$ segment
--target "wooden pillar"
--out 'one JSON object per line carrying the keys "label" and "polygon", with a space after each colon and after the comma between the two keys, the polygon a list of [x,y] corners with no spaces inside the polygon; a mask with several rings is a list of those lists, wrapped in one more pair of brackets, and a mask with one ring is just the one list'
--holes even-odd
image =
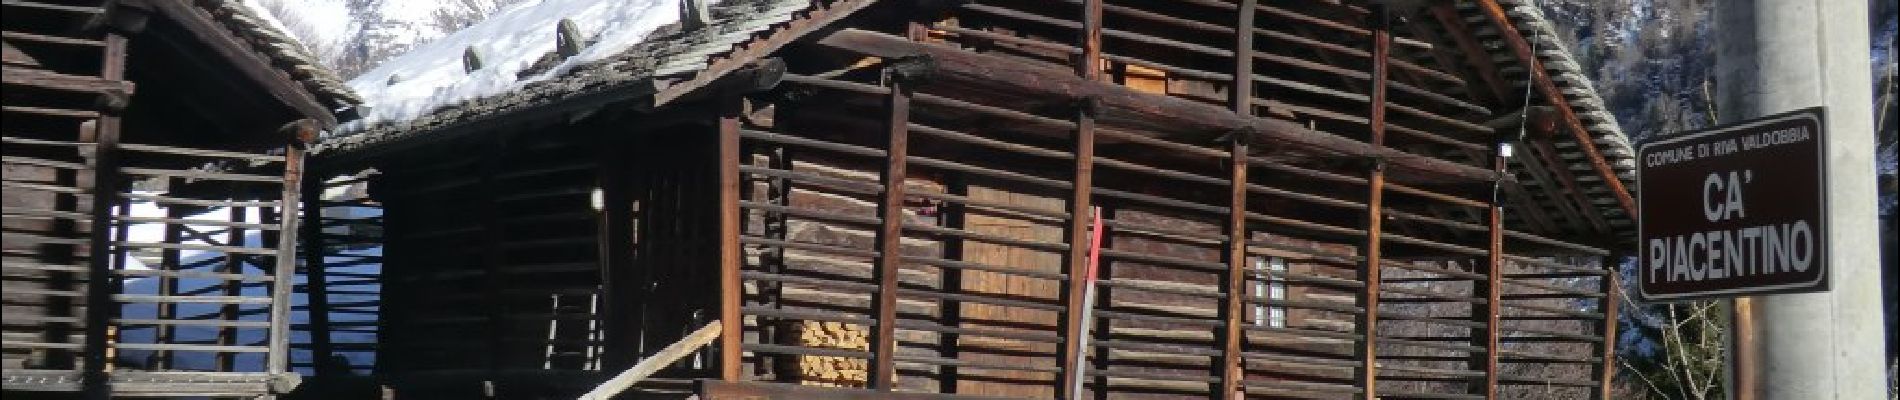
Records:
{"label": "wooden pillar", "polygon": [[742,233],[742,224],[739,206],[740,177],[740,116],[743,111],[743,98],[735,95],[719,100],[717,151],[719,178],[719,282],[718,289],[721,330],[718,363],[720,379],[730,382],[741,380],[741,346],[743,342],[741,307],[743,288],[740,278],[743,254],[739,240]]}
{"label": "wooden pillar", "polygon": [[[181,250],[169,248],[162,250],[159,271],[174,274],[180,270],[182,261]],[[167,298],[177,295],[179,280],[175,275],[159,277],[157,291],[160,296]],[[174,354],[171,350],[160,349],[154,351],[152,359],[153,369],[160,370],[172,369]],[[166,243],[182,243],[184,224],[166,223],[162,241]],[[155,327],[154,343],[173,343],[177,328],[171,323]],[[177,319],[178,304],[174,302],[163,302],[156,305],[155,318],[159,320]],[[167,218],[178,220],[188,216],[185,207],[166,206]],[[183,178],[169,178],[167,188],[178,188],[185,184]]]}
{"label": "wooden pillar", "polygon": [[630,279],[635,273],[632,256],[634,228],[633,201],[630,189],[631,177],[628,171],[629,160],[634,156],[628,150],[631,146],[617,130],[596,127],[596,183],[602,203],[597,217],[598,265],[601,270],[602,296],[600,312],[596,315],[604,329],[604,351],[598,363],[606,370],[623,370],[634,365],[637,358],[644,354],[638,341],[636,320],[639,285]]}
{"label": "wooden pillar", "polygon": [[[1245,364],[1242,354],[1244,311],[1246,297],[1247,259],[1246,199],[1248,179],[1247,175],[1249,152],[1245,132],[1234,132],[1230,146],[1230,203],[1225,260],[1229,264],[1225,280],[1226,305],[1219,311],[1224,320],[1224,330],[1217,336],[1222,342],[1222,354],[1216,370],[1220,377],[1219,386],[1210,395],[1217,399],[1242,396],[1241,382],[1245,380]],[[1253,52],[1255,0],[1242,0],[1237,8],[1234,80],[1231,85],[1230,105],[1234,112],[1244,117],[1253,117]]]}
{"label": "wooden pillar", "polygon": [[892,69],[886,71],[889,89],[887,131],[886,168],[882,176],[884,188],[879,209],[882,223],[877,238],[878,259],[875,266],[878,288],[873,306],[876,322],[871,338],[873,355],[870,388],[880,390],[891,391],[895,377],[895,333],[897,301],[896,297],[901,266],[902,251],[901,242],[904,211],[905,182],[907,175],[908,126],[910,102],[910,82]]}
{"label": "wooden pillar", "polygon": [[[1354,349],[1360,364],[1355,370],[1354,384],[1363,389],[1362,398],[1368,400],[1377,399],[1377,329],[1382,263],[1381,240],[1383,215],[1382,204],[1385,181],[1385,160],[1374,159],[1370,168],[1368,180],[1369,188],[1365,221],[1367,235],[1361,249],[1364,260],[1357,276],[1364,284],[1357,300],[1363,311],[1358,318],[1355,332],[1363,341]],[[1384,147],[1387,70],[1390,41],[1388,29],[1389,21],[1385,6],[1374,4],[1372,8],[1372,61],[1369,120],[1370,140],[1375,149]]]}
{"label": "wooden pillar", "polygon": [[[939,213],[941,225],[946,229],[966,230],[966,206],[963,202],[945,201]],[[945,327],[960,328],[963,302],[946,298],[940,300],[940,324]],[[960,356],[960,334],[949,332],[939,332],[939,357],[948,360],[957,360]],[[940,286],[944,292],[963,294],[963,274],[961,268],[940,268]],[[957,393],[960,370],[954,365],[940,365],[939,370],[939,393]],[[943,260],[964,260],[965,240],[960,237],[949,236],[943,238]],[[961,173],[952,172],[945,175],[943,183],[947,194],[969,197],[968,187]]]}
{"label": "wooden pillar", "polygon": [[[115,313],[116,307],[112,300],[111,275],[112,229],[111,210],[118,197],[118,169],[116,149],[119,139],[121,122],[116,110],[106,110],[95,124],[93,156],[90,167],[93,173],[88,243],[88,281],[86,285],[86,306],[84,335],[82,387],[85,399],[108,399],[110,392],[106,372],[108,339],[107,335],[108,323]],[[101,77],[108,80],[124,80],[127,37],[112,31],[104,36],[104,54]]]}
{"label": "wooden pillar", "polygon": [[[297,244],[299,199],[303,186],[304,153],[309,143],[315,139],[316,131],[314,121],[297,121],[288,127],[293,136],[285,149],[281,204],[277,245],[271,290],[269,338],[266,371],[272,374],[280,374],[289,371],[289,356],[291,297],[297,259],[296,242]],[[320,269],[322,265],[312,265],[312,270]],[[313,306],[310,314],[317,314],[317,309]],[[321,362],[325,358],[314,358],[313,361]],[[320,200],[320,196],[312,196],[316,200]],[[312,207],[313,215],[318,207]]]}
{"label": "wooden pillar", "polygon": [[[1081,339],[1086,333],[1087,322],[1083,318],[1086,306],[1088,254],[1095,138],[1095,113],[1098,106],[1086,98],[1078,107],[1072,192],[1068,210],[1069,222],[1066,235],[1070,243],[1066,269],[1068,278],[1061,296],[1065,306],[1061,320],[1063,344],[1058,354],[1058,363],[1062,366],[1056,391],[1059,399],[1075,400],[1081,397],[1080,382],[1086,374],[1081,360],[1086,349],[1081,346]],[[1073,66],[1077,74],[1087,80],[1101,80],[1101,38],[1103,7],[1102,0],[1083,0],[1082,12],[1083,29],[1078,42],[1082,51]]]}
{"label": "wooden pillar", "polygon": [[1224,329],[1218,336],[1223,342],[1221,362],[1218,366],[1221,378],[1219,388],[1210,397],[1221,399],[1240,396],[1241,384],[1245,377],[1241,350],[1246,300],[1247,259],[1246,198],[1248,159],[1247,139],[1238,134],[1231,140],[1230,170],[1231,174],[1229,215],[1226,228],[1228,237],[1224,257],[1229,265],[1225,278],[1226,305],[1220,312],[1224,319]]}
{"label": "wooden pillar", "polygon": [[[305,280],[310,343],[311,347],[313,370],[317,376],[326,376],[332,373],[349,374],[349,370],[331,371],[329,361],[334,352],[331,339],[327,285],[327,264],[325,260],[325,245],[323,241],[323,192],[325,188],[321,174],[307,174],[301,181],[302,219],[299,232],[300,244],[304,260]],[[286,215],[288,220],[295,215]],[[317,179],[308,179],[312,175]]]}
{"label": "wooden pillar", "polygon": [[1599,290],[1604,296],[1600,301],[1599,310],[1603,315],[1603,319],[1597,322],[1597,330],[1604,340],[1597,345],[1601,360],[1593,368],[1593,374],[1598,380],[1598,384],[1592,388],[1592,399],[1606,400],[1611,398],[1613,379],[1618,368],[1615,363],[1618,323],[1618,314],[1620,286],[1620,267],[1623,255],[1616,253],[1601,258],[1601,264],[1608,274],[1599,279]]}
{"label": "wooden pillar", "polygon": [[[1475,309],[1471,316],[1473,321],[1483,324],[1484,332],[1474,332],[1471,346],[1485,348],[1483,354],[1473,356],[1469,368],[1484,371],[1483,380],[1470,387],[1470,393],[1483,396],[1487,399],[1496,399],[1499,380],[1499,356],[1500,314],[1502,298],[1501,279],[1504,270],[1502,244],[1504,231],[1502,210],[1503,194],[1501,181],[1494,181],[1487,204],[1486,219],[1488,235],[1487,239],[1486,258],[1481,264],[1486,281],[1473,283],[1474,297],[1484,297],[1485,303]],[[1493,147],[1491,156],[1493,171],[1503,176],[1509,166],[1502,137]]]}
{"label": "wooden pillar", "polygon": [[[220,272],[228,274],[243,274],[245,256],[227,251],[224,255],[224,261]],[[234,225],[227,229],[226,247],[244,247],[248,241],[244,230]],[[227,325],[217,328],[217,345],[228,346],[236,345],[237,330],[232,326]],[[217,353],[214,362],[214,370],[219,371],[231,371],[235,358],[235,353]],[[226,322],[233,322],[239,319],[239,304],[225,304],[221,306],[219,320]],[[223,283],[223,296],[242,296],[242,281],[228,280]],[[248,220],[245,207],[231,207],[229,211],[230,222],[242,223]],[[274,209],[270,207],[258,207],[260,216],[271,213]]]}
{"label": "wooden pillar", "polygon": [[479,189],[481,196],[477,203],[477,218],[482,229],[479,241],[482,258],[482,288],[487,306],[479,312],[484,318],[484,330],[482,339],[488,351],[479,352],[486,373],[482,387],[486,398],[494,398],[499,388],[493,386],[505,364],[506,355],[510,353],[505,345],[504,332],[507,324],[503,315],[508,303],[501,294],[503,286],[507,284],[500,275],[505,263],[507,237],[501,221],[503,214],[499,199],[503,194],[499,176],[503,170],[504,161],[508,154],[508,137],[503,134],[488,139],[479,168]]}

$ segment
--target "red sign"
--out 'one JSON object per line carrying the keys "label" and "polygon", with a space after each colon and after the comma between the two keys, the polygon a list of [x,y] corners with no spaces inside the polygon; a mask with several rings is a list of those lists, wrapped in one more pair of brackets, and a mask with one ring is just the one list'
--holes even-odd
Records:
{"label": "red sign", "polygon": [[1641,145],[1638,151],[1639,231],[1640,244],[1637,275],[1641,294],[1647,300],[1688,300],[1775,293],[1822,291],[1827,289],[1825,161],[1823,111],[1818,107],[1670,137]]}

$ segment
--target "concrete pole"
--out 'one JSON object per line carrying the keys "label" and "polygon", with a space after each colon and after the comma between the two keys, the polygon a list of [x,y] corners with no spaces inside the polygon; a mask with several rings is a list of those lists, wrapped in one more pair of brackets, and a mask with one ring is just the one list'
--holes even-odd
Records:
{"label": "concrete pole", "polygon": [[1818,105],[1825,106],[1828,141],[1823,144],[1831,179],[1826,182],[1831,291],[1822,293],[1757,296],[1747,310],[1754,326],[1741,334],[1753,335],[1753,351],[1760,364],[1736,368],[1756,382],[1754,393],[1731,394],[1764,400],[1877,399],[1885,397],[1883,356],[1884,350],[1877,224],[1874,147],[1867,0],[1735,0],[1717,5],[1717,76],[1720,113],[1726,123]]}

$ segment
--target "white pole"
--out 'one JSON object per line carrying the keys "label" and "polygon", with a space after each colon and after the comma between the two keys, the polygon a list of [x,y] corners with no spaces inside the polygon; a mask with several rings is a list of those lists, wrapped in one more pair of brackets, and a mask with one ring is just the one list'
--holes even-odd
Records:
{"label": "white pole", "polygon": [[1760,364],[1735,368],[1757,383],[1753,393],[1731,393],[1737,397],[1769,400],[1884,399],[1884,351],[1877,222],[1867,0],[1736,0],[1716,5],[1718,112],[1726,123],[1819,105],[1825,107],[1827,142],[1823,144],[1830,179],[1825,182],[1831,291],[1820,293],[1755,296],[1746,316],[1756,322],[1746,334],[1754,334],[1754,350]]}

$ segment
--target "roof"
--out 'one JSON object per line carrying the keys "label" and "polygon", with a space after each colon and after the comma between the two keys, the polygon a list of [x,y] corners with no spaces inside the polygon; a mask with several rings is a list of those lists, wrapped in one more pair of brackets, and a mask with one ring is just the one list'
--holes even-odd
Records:
{"label": "roof", "polygon": [[[534,110],[550,105],[602,104],[652,95],[664,102],[669,87],[692,87],[681,83],[702,82],[729,71],[748,57],[734,53],[741,50],[760,57],[777,47],[757,48],[748,43],[767,38],[766,32],[824,12],[808,0],[728,0],[712,8],[713,21],[707,28],[681,32],[676,22],[657,29],[643,41],[628,44],[616,55],[576,67],[561,75],[522,84],[514,90],[439,105],[411,119],[389,121],[352,127],[321,142],[315,151],[321,155],[346,154],[486,121],[498,115]],[[1584,125],[1597,151],[1603,155],[1626,188],[1633,188],[1635,164],[1633,147],[1552,25],[1530,0],[1498,0],[1523,36],[1536,45],[1539,61]],[[1552,137],[1558,156],[1578,182],[1594,207],[1619,234],[1634,231],[1633,217],[1619,207],[1616,197],[1597,175],[1587,155],[1568,134]],[[1478,37],[1498,69],[1520,91],[1530,78],[1490,21],[1469,2],[1458,3],[1465,26]],[[861,8],[875,0],[838,0],[831,6],[833,17]],[[1546,192],[1528,172],[1518,169],[1519,181],[1534,193]],[[1539,201],[1554,216],[1559,198]],[[824,23],[798,23],[804,31]]]}
{"label": "roof", "polygon": [[287,35],[257,15],[240,0],[196,0],[194,4],[209,14],[215,22],[223,26],[239,39],[248,43],[272,64],[333,110],[359,104],[363,101],[332,71],[320,63],[295,39]]}
{"label": "roof", "polygon": [[[682,89],[728,71],[721,62],[746,61],[746,57],[730,57],[734,51],[752,51],[766,47],[774,48],[817,24],[799,24],[801,29],[790,29],[795,21],[823,16],[834,18],[850,13],[871,0],[839,0],[827,7],[808,0],[725,0],[709,7],[711,20],[704,28],[682,30],[676,10],[658,6],[658,14],[672,18],[634,41],[616,42],[598,33],[586,50],[574,60],[547,67],[547,51],[531,53],[533,62],[502,65],[498,71],[483,72],[485,77],[519,78],[500,84],[490,83],[489,88],[507,89],[490,93],[474,90],[449,89],[450,93],[435,93],[420,105],[401,103],[413,99],[390,95],[388,104],[378,104],[377,96],[370,95],[370,115],[395,115],[405,117],[382,120],[370,119],[347,126],[319,142],[312,154],[328,157],[389,144],[487,120],[495,116],[524,111],[555,108],[575,110],[659,94],[668,89]],[[447,38],[449,48],[431,48],[440,45],[434,42],[411,51],[438,54],[434,62],[461,63],[460,55],[467,42],[458,43]],[[464,30],[492,30],[491,24],[506,24],[510,17],[540,12],[532,7],[507,10]],[[378,85],[388,85],[389,74],[373,70],[351,83],[369,93]],[[537,37],[551,49],[555,41],[552,23],[519,28],[546,30]],[[386,114],[377,107],[420,108],[412,117],[402,112]],[[602,0],[567,0],[565,4],[589,5]],[[647,3],[676,4],[678,0],[651,0]],[[593,59],[586,58],[587,52],[605,53]],[[457,55],[448,59],[438,56],[446,52]],[[408,78],[396,74],[399,85]]]}
{"label": "roof", "polygon": [[[1561,41],[1555,28],[1531,0],[1497,0],[1525,40],[1532,43],[1545,72],[1564,95],[1566,100],[1593,140],[1593,144],[1616,173],[1617,177],[1634,196],[1636,163],[1634,148],[1602,100],[1582,67],[1572,56],[1569,45]],[[1634,233],[1634,217],[1625,212],[1593,167],[1592,163],[1570,135],[1554,135],[1553,146],[1596,209],[1618,233]],[[1486,48],[1501,74],[1512,80],[1512,84],[1521,93],[1529,82],[1524,67],[1503,41],[1499,31],[1472,2],[1458,2],[1463,21]],[[1539,182],[1522,169],[1515,169],[1519,176],[1519,182],[1534,192],[1540,191]],[[1558,213],[1555,209],[1546,211],[1553,214]],[[1547,209],[1552,201],[1545,201]]]}

